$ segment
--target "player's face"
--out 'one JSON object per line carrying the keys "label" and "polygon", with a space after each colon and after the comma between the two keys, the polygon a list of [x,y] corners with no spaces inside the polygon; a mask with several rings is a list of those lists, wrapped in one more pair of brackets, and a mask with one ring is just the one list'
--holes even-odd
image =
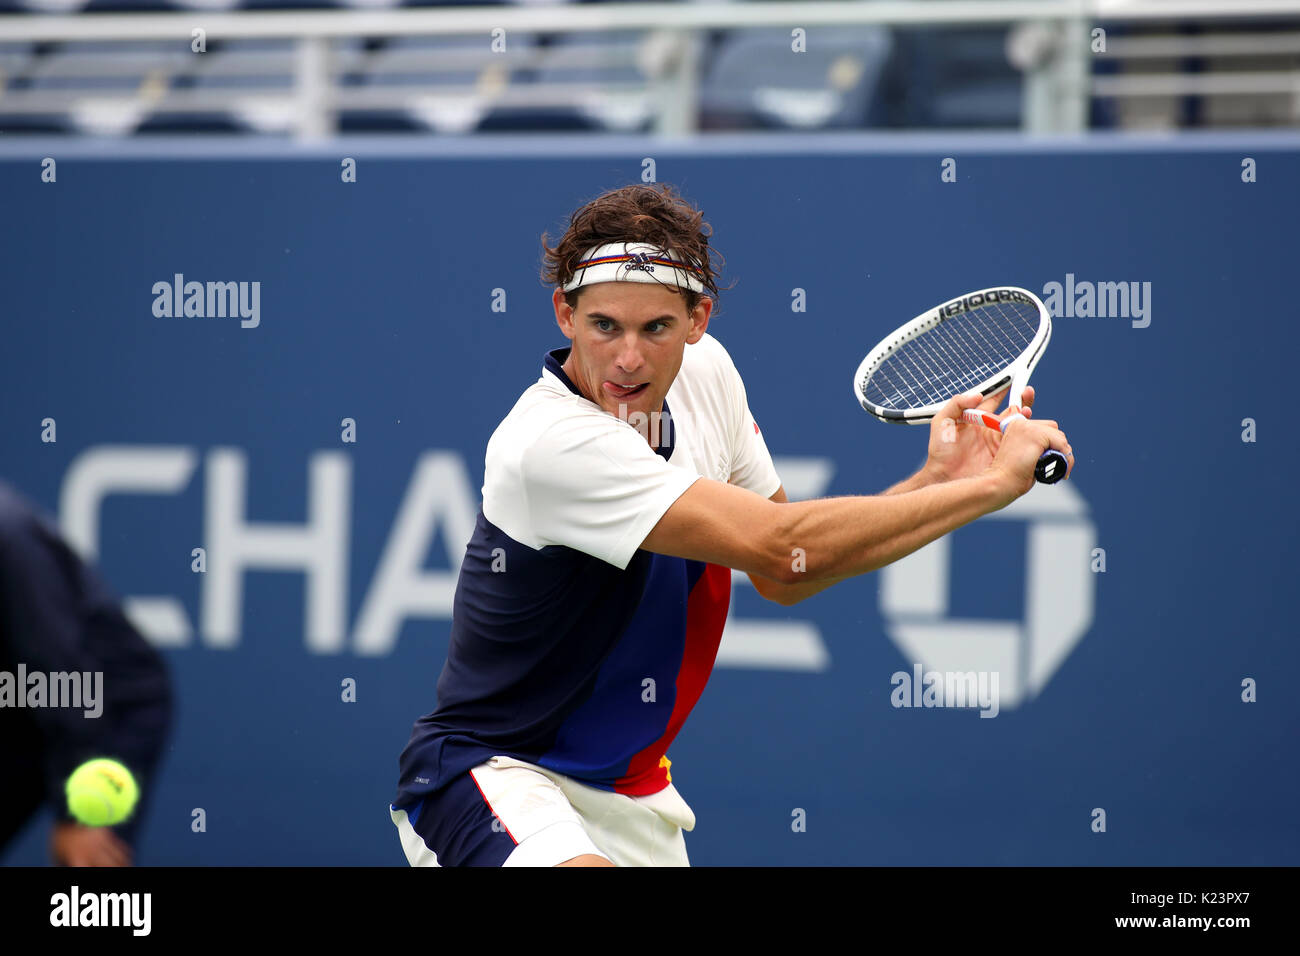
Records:
{"label": "player's face", "polygon": [[564,371],[584,395],[609,413],[625,419],[633,412],[661,412],[663,401],[680,368],[686,345],[699,341],[706,330],[713,300],[703,296],[693,315],[688,316],[682,296],[666,287],[648,283],[611,281],[584,287],[579,295],[577,309],[569,309],[561,291],[555,291],[554,300],[558,325],[573,345]]}

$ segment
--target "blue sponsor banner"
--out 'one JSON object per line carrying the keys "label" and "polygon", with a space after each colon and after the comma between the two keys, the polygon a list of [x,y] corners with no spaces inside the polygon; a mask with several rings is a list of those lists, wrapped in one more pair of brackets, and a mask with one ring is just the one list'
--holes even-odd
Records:
{"label": "blue sponsor banner", "polygon": [[[718,668],[670,754],[674,781],[699,819],[687,842],[694,864],[1296,865],[1297,650],[1292,602],[1298,519],[1289,489],[1300,464],[1290,418],[1297,346],[1293,290],[1300,136],[1257,134],[1175,140],[1010,141],[986,137],[719,138],[706,148],[634,140],[290,147],[8,145],[0,160],[4,274],[0,475],[34,498],[97,563],[173,668],[179,695],[177,724],[137,854],[142,864],[405,864],[387,809],[410,724],[434,706],[458,564],[478,506],[486,439],[562,340],[540,272],[540,234],[561,235],[570,212],[602,191],[653,174],[702,206],[725,260],[723,297],[709,329],[730,351],[791,498],[876,493],[910,473],[924,458],[926,430],[878,423],[856,406],[850,380],[859,360],[885,332],[951,296],[1001,283],[1042,292],[1057,315],[1052,343],[1035,374],[1038,416],[1060,420],[1079,458],[1072,481],[1033,493],[896,565],[787,608],[762,601],[739,573]],[[44,818],[8,850],[4,863],[43,862]],[[185,305],[188,282],[203,283],[202,307]]]}

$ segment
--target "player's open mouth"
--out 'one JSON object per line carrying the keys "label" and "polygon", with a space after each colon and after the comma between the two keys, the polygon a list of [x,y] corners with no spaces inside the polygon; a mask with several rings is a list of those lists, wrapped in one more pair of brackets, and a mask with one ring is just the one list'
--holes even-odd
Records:
{"label": "player's open mouth", "polygon": [[638,394],[648,386],[648,383],[642,383],[638,385],[627,388],[621,387],[612,382],[606,381],[603,386],[608,392],[616,397],[625,399]]}

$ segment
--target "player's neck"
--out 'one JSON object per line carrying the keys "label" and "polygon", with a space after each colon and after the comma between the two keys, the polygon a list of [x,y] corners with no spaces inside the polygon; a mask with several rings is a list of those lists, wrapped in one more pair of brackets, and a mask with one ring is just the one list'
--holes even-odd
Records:
{"label": "player's neck", "polygon": [[[596,395],[590,394],[577,372],[573,362],[573,354],[572,349],[561,367],[562,371],[575,386],[583,397],[604,410],[603,406]],[[659,432],[659,428],[650,428],[645,424],[637,425],[641,417],[634,412],[621,416],[607,410],[607,413],[625,419],[645,437],[650,447],[656,450],[662,446],[654,441]],[[663,404],[662,399],[657,409],[645,414],[646,422],[659,422],[663,415]]]}
{"label": "player's neck", "polygon": [[589,392],[586,384],[577,373],[577,369],[574,363],[572,348],[561,367],[565,375],[576,388],[581,396],[594,404],[601,405],[594,395]]}

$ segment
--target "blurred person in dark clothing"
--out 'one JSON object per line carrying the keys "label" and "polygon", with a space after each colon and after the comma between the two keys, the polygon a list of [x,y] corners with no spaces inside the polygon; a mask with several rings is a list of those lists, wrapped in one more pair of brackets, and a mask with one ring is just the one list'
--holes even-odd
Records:
{"label": "blurred person in dark clothing", "polygon": [[[77,866],[127,866],[133,862],[133,851],[172,718],[172,688],[164,660],[125,617],[120,605],[95,570],[73,553],[53,525],[12,487],[0,481],[0,757],[4,786],[0,790],[0,854],[45,804],[55,812],[49,848],[55,864]],[[130,768],[140,787],[140,797],[132,816],[114,827],[92,827],[79,824],[67,811],[64,783],[77,765],[97,757],[112,757]],[[85,687],[85,698],[72,707],[53,692],[57,685]]]}

